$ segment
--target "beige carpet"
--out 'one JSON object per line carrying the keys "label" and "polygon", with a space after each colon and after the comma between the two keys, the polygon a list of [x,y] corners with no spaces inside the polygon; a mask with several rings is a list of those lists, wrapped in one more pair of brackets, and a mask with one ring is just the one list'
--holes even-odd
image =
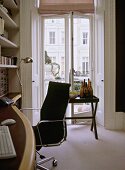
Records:
{"label": "beige carpet", "polygon": [[41,153],[46,156],[56,156],[54,157],[58,160],[58,164],[57,167],[52,167],[52,162],[46,163],[44,165],[51,170],[125,170],[125,132],[105,130],[104,128],[99,126],[98,129],[99,140],[95,140],[94,133],[90,131],[90,125],[68,125],[68,132],[67,141],[66,141],[62,144],[61,145],[56,147],[52,147],[42,148]]}

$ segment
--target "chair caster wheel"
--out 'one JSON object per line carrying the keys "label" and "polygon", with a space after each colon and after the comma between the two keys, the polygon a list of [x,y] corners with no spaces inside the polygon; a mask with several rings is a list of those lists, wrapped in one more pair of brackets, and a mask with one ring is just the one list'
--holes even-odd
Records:
{"label": "chair caster wheel", "polygon": [[53,160],[53,166],[57,166],[57,160]]}

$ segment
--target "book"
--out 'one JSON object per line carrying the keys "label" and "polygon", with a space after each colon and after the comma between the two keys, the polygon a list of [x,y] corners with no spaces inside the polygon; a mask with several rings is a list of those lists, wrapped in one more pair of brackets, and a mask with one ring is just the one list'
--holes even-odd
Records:
{"label": "book", "polygon": [[1,17],[0,19],[0,35],[3,35],[4,33],[4,21]]}

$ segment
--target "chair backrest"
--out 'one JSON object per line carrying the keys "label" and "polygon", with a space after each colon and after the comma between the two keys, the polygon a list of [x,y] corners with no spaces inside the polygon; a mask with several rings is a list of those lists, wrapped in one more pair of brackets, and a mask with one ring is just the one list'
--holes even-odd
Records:
{"label": "chair backrest", "polygon": [[66,109],[68,104],[69,96],[69,92],[70,84],[67,83],[55,82],[50,81],[49,84],[47,94],[41,109],[41,114],[40,112],[41,116],[40,119],[43,120],[63,120],[63,119],[65,115]]}

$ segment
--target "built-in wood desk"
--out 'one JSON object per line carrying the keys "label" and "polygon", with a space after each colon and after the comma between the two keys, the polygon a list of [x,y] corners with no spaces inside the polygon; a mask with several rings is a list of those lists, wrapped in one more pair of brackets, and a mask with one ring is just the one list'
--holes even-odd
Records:
{"label": "built-in wood desk", "polygon": [[13,105],[14,106],[8,106],[0,108],[0,122],[6,119],[11,118],[16,120],[16,124],[10,125],[9,126],[10,131],[14,145],[17,154],[17,158],[5,159],[0,160],[0,170],[1,168],[4,170],[34,170],[35,168],[35,140],[33,131],[29,121],[28,120],[25,116],[17,107]]}

